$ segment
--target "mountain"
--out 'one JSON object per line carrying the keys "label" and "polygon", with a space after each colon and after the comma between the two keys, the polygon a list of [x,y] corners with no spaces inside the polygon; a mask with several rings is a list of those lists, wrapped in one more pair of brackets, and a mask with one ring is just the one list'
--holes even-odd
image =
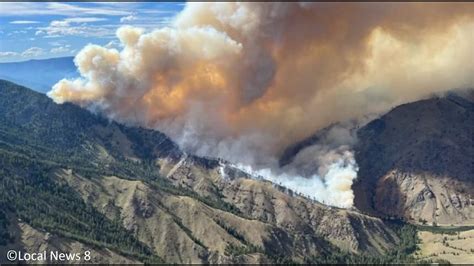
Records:
{"label": "mountain", "polygon": [[[416,224],[459,225],[474,225],[474,92],[461,94],[452,93],[442,97],[437,97],[410,103],[399,106],[377,119],[373,120],[361,128],[357,128],[354,124],[349,124],[350,131],[356,131],[357,140],[354,146],[355,156],[359,168],[358,177],[352,188],[355,194],[355,207],[365,213],[377,217],[402,219]],[[318,143],[326,138],[331,129],[339,125],[334,124],[287,148],[280,157],[280,165],[284,166],[292,161],[300,151]]]}
{"label": "mountain", "polygon": [[360,167],[358,181],[353,186],[356,196],[355,203],[356,207],[369,213],[375,213],[381,216],[399,217],[415,223],[426,223],[442,225],[474,225],[474,102],[467,97],[450,94],[445,97],[424,100],[399,106],[378,119],[374,120],[358,131],[359,142],[356,146],[356,159]]}
{"label": "mountain", "polygon": [[0,78],[14,82],[33,89],[39,92],[45,93],[50,90],[55,83],[64,78],[71,78],[79,76],[77,72],[77,68],[74,64],[73,57],[62,57],[58,58],[54,58],[37,60],[31,60],[20,62],[0,63]]}
{"label": "mountain", "polygon": [[[301,196],[275,184],[250,176],[222,160],[185,154],[173,141],[160,132],[116,123],[91,113],[72,104],[57,105],[44,95],[6,81],[0,81],[0,234],[0,254],[12,249],[34,252],[49,250],[76,252],[92,251],[94,262],[111,263],[158,262],[181,263],[218,263],[333,262],[396,262],[413,260],[408,254],[415,250],[416,240],[413,227],[402,223],[385,221],[353,210],[332,208]],[[0,263],[5,263],[3,254]]]}

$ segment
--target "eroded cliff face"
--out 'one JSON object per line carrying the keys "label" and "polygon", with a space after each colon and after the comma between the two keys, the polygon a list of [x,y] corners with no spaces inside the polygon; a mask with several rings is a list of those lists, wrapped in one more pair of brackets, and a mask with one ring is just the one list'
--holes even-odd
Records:
{"label": "eroded cliff face", "polygon": [[474,104],[469,97],[461,97],[454,95],[425,100],[400,106],[362,128],[358,133],[359,141],[356,147],[356,159],[360,167],[358,180],[353,186],[356,195],[355,206],[362,211],[375,215],[402,218],[415,223],[466,225],[474,224]]}

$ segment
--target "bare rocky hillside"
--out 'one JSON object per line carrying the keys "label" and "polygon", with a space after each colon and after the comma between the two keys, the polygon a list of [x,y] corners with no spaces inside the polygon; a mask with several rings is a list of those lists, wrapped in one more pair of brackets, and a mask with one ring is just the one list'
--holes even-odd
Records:
{"label": "bare rocky hillside", "polygon": [[474,103],[467,97],[451,95],[441,98],[434,98],[399,106],[380,118],[373,121],[358,131],[359,141],[356,147],[356,159],[360,167],[358,180],[353,187],[356,193],[356,207],[368,213],[385,216],[398,217],[417,223],[434,223],[448,225],[467,225],[474,224]]}

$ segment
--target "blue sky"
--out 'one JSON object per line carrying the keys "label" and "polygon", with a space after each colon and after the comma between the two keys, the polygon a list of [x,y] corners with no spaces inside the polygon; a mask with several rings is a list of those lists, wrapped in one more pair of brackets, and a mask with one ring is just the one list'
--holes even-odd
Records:
{"label": "blue sky", "polygon": [[75,54],[88,43],[117,47],[118,41],[115,35],[116,29],[123,25],[130,25],[144,28],[150,30],[167,26],[175,15],[184,8],[184,3],[147,3],[103,2],[99,3],[89,2],[64,2],[32,3],[24,2],[16,3],[0,2],[0,62],[6,62],[66,56],[70,56]]}

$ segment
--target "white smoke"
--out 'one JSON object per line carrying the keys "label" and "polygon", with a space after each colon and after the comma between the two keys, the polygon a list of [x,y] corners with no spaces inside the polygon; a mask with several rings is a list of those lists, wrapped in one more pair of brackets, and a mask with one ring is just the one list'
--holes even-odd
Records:
{"label": "white smoke", "polygon": [[[294,172],[297,168],[287,172],[282,172],[273,168],[255,169],[248,165],[237,164],[237,167],[254,176],[259,176],[274,183],[290,189],[297,193],[325,204],[345,208],[353,206],[354,194],[351,188],[353,182],[357,176],[358,167],[352,153],[347,146],[343,146],[338,149],[328,151],[323,156],[320,150],[314,149],[315,153],[310,154],[314,156],[310,166],[316,166],[316,173],[308,175],[300,175]],[[308,158],[309,154],[304,155]]]}
{"label": "white smoke", "polygon": [[352,148],[357,142],[356,132],[357,128],[369,121],[374,117],[370,115],[358,120],[352,120],[335,124],[324,130],[318,134],[318,140],[296,153],[289,163],[280,168],[278,160],[267,160],[265,165],[252,165],[240,163],[236,164],[236,167],[253,175],[290,189],[295,192],[304,196],[328,205],[344,208],[348,208],[352,206],[354,198],[354,194],[351,188],[354,181],[357,177],[358,167],[353,154]]}

